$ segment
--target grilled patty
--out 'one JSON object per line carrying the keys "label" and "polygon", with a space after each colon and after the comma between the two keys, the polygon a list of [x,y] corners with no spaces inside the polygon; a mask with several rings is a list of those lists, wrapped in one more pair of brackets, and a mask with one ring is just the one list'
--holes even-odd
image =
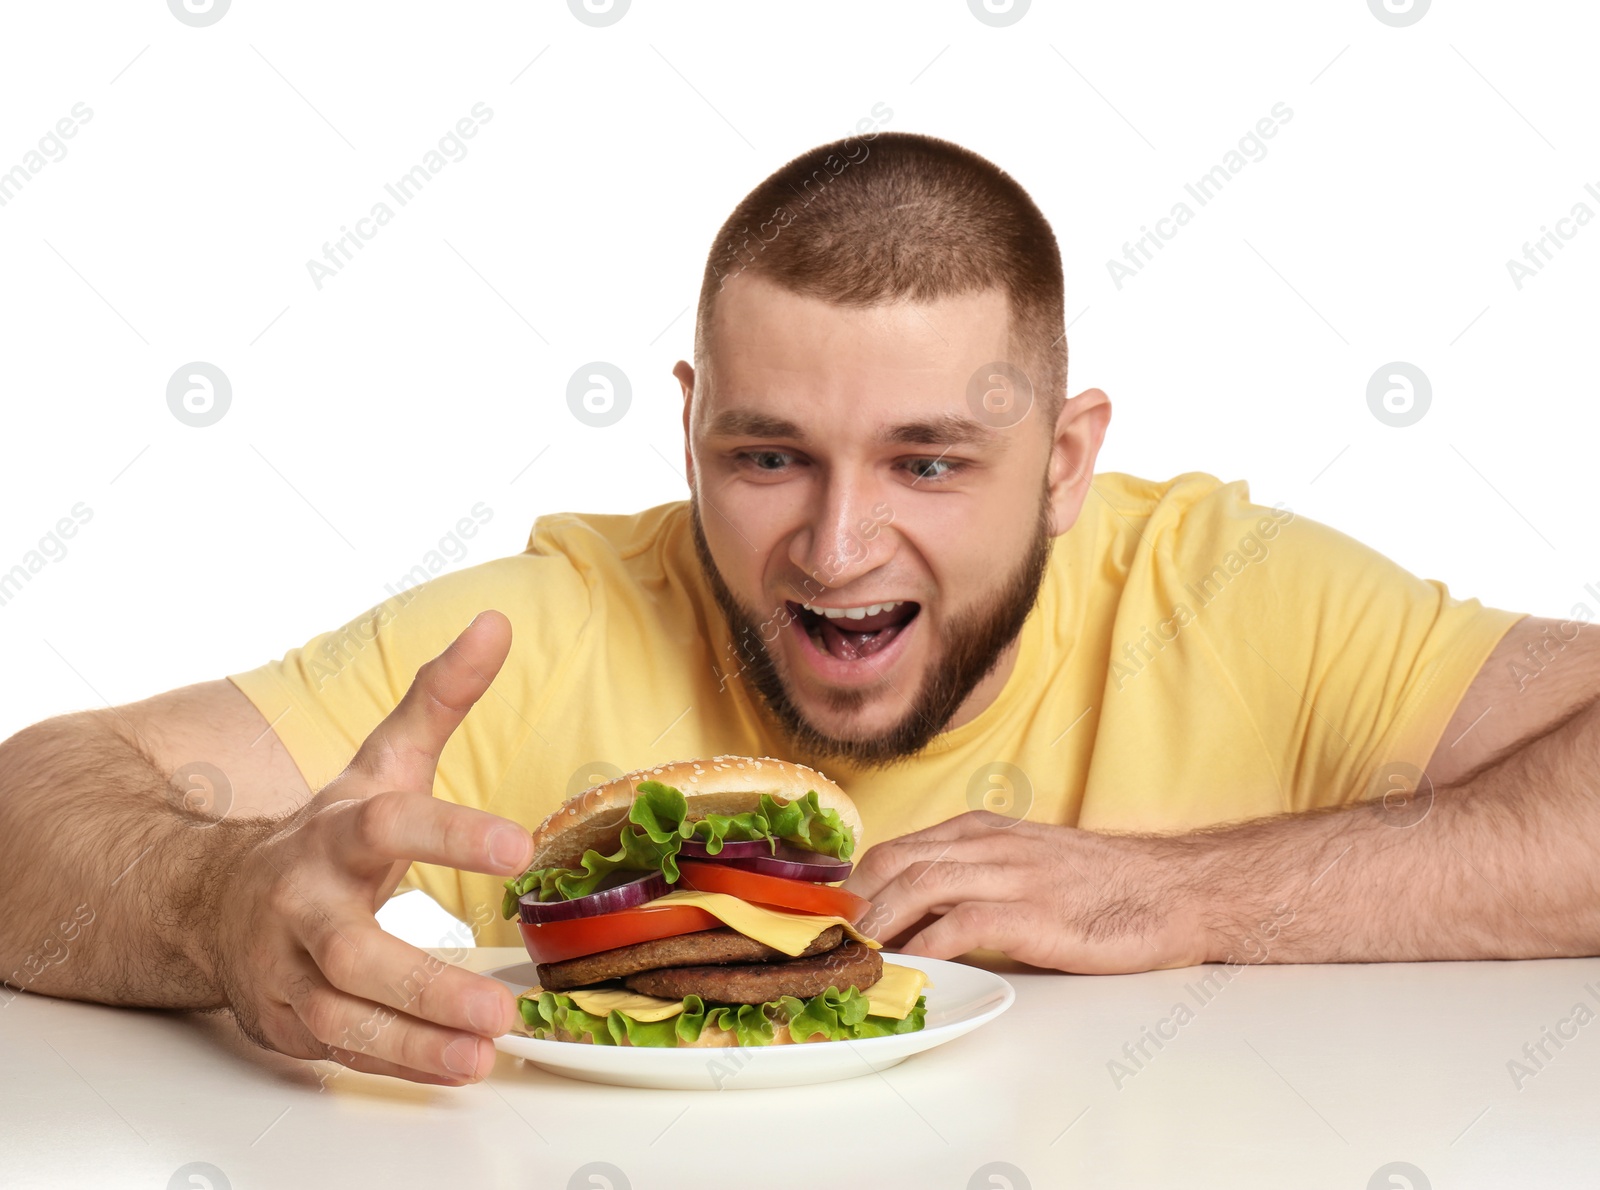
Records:
{"label": "grilled patty", "polygon": [[[762,964],[790,957],[725,926],[617,948],[537,967],[539,985],[546,990],[557,991],[578,988],[655,968],[737,963]],[[809,957],[836,949],[843,938],[842,927],[835,925],[825,928],[801,954]]]}
{"label": "grilled patty", "polygon": [[808,957],[744,964],[673,966],[638,971],[623,978],[624,985],[635,992],[672,999],[694,994],[707,1001],[737,1004],[760,1004],[785,995],[805,999],[819,994],[830,986],[843,990],[853,987],[864,990],[882,977],[882,960],[876,951],[850,939],[824,953],[808,952]]}

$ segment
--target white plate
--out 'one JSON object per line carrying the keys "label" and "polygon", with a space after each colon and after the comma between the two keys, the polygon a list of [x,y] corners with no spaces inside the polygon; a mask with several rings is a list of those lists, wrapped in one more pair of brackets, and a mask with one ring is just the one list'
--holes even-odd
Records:
{"label": "white plate", "polygon": [[[723,1090],[805,1085],[854,1077],[890,1068],[912,1055],[953,1040],[994,1019],[1015,1001],[1012,985],[995,973],[957,963],[915,956],[890,955],[892,962],[921,969],[929,975],[925,1028],[911,1033],[849,1041],[724,1048],[662,1048],[579,1044],[507,1034],[495,1039],[496,1048],[557,1074],[586,1081],[645,1088]],[[536,980],[534,963],[526,962],[486,971],[520,994]]]}

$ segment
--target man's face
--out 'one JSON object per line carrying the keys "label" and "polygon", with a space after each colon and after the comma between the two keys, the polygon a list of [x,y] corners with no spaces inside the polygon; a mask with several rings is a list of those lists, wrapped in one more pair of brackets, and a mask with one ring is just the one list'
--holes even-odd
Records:
{"label": "man's face", "polygon": [[699,377],[686,416],[696,547],[742,656],[718,659],[723,670],[741,670],[800,745],[865,764],[883,764],[916,751],[938,732],[971,718],[994,698],[1010,669],[1016,635],[1034,602],[1049,554],[1052,520],[1046,476],[1053,438],[1034,407],[1013,426],[977,416],[968,399],[968,381],[983,364],[1010,359],[1006,297],[998,289],[935,302],[851,309],[793,293],[748,272],[733,280],[718,297],[711,338],[713,375]]}

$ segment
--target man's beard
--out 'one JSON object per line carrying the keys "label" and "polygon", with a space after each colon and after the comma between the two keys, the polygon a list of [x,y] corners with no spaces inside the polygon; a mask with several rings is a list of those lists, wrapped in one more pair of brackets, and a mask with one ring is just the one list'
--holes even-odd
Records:
{"label": "man's beard", "polygon": [[[797,708],[763,639],[762,628],[777,621],[787,632],[790,616],[786,606],[779,606],[764,622],[741,605],[723,580],[709,549],[697,499],[690,500],[694,542],[702,570],[727,623],[745,675],[794,744],[805,755],[836,758],[863,767],[882,767],[916,754],[945,727],[978,684],[997,666],[1003,652],[1017,637],[1037,598],[1051,553],[1050,508],[1047,488],[1039,503],[1034,534],[1019,564],[987,600],[950,618],[943,653],[930,659],[922,686],[909,700],[908,713],[888,730],[871,737],[834,737],[815,728]],[[868,700],[868,690],[829,690],[825,699],[833,712],[847,715]]]}

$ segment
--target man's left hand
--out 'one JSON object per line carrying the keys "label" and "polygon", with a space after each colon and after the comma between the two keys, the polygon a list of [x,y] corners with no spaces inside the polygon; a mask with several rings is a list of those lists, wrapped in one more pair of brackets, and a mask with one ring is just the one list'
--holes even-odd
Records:
{"label": "man's left hand", "polygon": [[1183,845],[1179,840],[1102,835],[1061,826],[1045,825],[978,810],[868,848],[844,886],[875,903],[859,927],[888,941],[917,928],[899,949],[907,954],[949,959],[976,948],[989,948],[1031,965],[1087,974],[1115,974],[1191,965],[1207,961],[1206,934],[1193,896],[1184,889]]}

